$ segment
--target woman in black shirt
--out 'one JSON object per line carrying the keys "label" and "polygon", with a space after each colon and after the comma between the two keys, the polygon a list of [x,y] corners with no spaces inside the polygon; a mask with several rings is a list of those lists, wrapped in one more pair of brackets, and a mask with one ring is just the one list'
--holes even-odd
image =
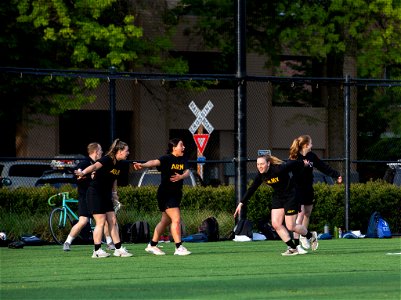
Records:
{"label": "woman in black shirt", "polygon": [[101,243],[103,228],[107,221],[112,239],[115,245],[114,256],[125,257],[133,256],[125,248],[121,246],[121,241],[119,235],[113,201],[118,201],[117,188],[117,179],[120,174],[123,167],[123,160],[126,160],[129,154],[128,145],[116,138],[107,153],[93,164],[81,171],[78,170],[74,172],[79,178],[91,173],[95,172],[87,191],[86,199],[89,211],[94,217],[96,224],[93,234],[94,246],[93,258],[102,258],[111,255],[101,249]]}
{"label": "woman in black shirt", "polygon": [[158,159],[148,161],[144,163],[134,163],[134,170],[140,170],[143,168],[149,168],[156,167],[161,173],[161,183],[158,188],[157,197],[159,209],[162,213],[161,221],[157,224],[151,241],[144,251],[157,255],[166,255],[163,251],[157,247],[159,239],[169,225],[176,247],[174,255],[188,255],[192,253],[182,245],[181,236],[181,225],[180,204],[182,197],[182,193],[183,179],[190,175],[187,160],[184,156],[185,147],[182,140],[178,139],[171,139],[168,144],[167,155],[162,156]]}
{"label": "woman in black shirt", "polygon": [[[305,254],[306,251],[299,252],[290,236],[289,231],[294,231],[306,237],[308,243],[317,243],[317,237],[310,232],[303,226],[296,223],[296,218],[299,210],[299,206],[295,197],[295,187],[290,177],[289,173],[297,170],[301,170],[307,162],[297,161],[292,161],[284,162],[274,156],[266,155],[262,155],[257,157],[257,168],[259,172],[256,176],[252,184],[248,189],[235,210],[234,217],[240,214],[242,206],[247,204],[250,198],[262,183],[266,183],[273,188],[271,216],[272,226],[283,241],[287,244],[288,248],[282,255],[285,256],[301,254]],[[285,220],[285,226],[282,224]]]}
{"label": "woman in black shirt", "polygon": [[[297,160],[302,161],[306,160],[310,163],[300,172],[294,172],[294,179],[296,187],[296,197],[301,206],[301,210],[298,215],[297,219],[297,223],[303,225],[308,228],[314,201],[313,176],[313,172],[314,168],[331,177],[336,179],[337,183],[342,183],[342,178],[339,172],[335,170],[321,160],[319,158],[315,153],[311,151],[312,147],[312,138],[308,135],[302,135],[294,140],[290,148],[290,154],[289,156],[291,160]],[[294,240],[298,248],[300,238],[302,244],[302,237],[295,233],[294,236]]]}

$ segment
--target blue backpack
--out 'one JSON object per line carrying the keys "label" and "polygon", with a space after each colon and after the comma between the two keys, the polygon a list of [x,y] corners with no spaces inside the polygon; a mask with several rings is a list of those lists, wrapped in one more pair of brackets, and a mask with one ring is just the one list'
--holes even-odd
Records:
{"label": "blue backpack", "polygon": [[366,236],[368,238],[391,238],[392,236],[390,228],[388,223],[381,217],[380,213],[376,211],[371,215],[368,226]]}
{"label": "blue backpack", "polygon": [[391,238],[392,236],[389,224],[383,219],[380,217],[378,221],[377,228],[377,232],[378,238]]}

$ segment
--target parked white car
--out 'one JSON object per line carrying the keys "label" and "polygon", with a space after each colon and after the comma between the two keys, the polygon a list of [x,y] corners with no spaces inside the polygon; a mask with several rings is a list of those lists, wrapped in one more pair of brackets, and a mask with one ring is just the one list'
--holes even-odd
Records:
{"label": "parked white car", "polygon": [[44,172],[52,169],[49,163],[45,162],[33,161],[10,161],[4,162],[0,162],[1,178],[8,178],[11,182],[10,187],[14,188],[21,187],[34,187],[37,180],[41,177]]}

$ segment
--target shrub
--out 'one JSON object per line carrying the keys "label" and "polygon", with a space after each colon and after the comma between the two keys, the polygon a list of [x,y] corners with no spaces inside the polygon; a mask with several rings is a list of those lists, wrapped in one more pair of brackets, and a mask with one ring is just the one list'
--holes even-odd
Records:
{"label": "shrub", "polygon": [[[24,233],[32,233],[39,234],[43,237],[49,237],[47,219],[52,209],[47,202],[49,197],[61,191],[69,191],[71,197],[77,197],[77,192],[72,186],[66,186],[59,190],[48,186],[37,188],[0,189],[0,230],[5,230],[11,238],[19,236]],[[375,181],[364,184],[352,184],[350,192],[349,215],[349,229],[365,232],[371,212],[378,211],[389,222],[392,232],[401,233],[401,188],[382,181]],[[218,219],[222,235],[228,233],[234,226],[233,214],[236,206],[235,199],[235,191],[233,186],[221,186],[219,187],[184,187],[184,193],[181,206],[186,227],[188,233],[196,233],[201,221],[210,216],[214,216]],[[320,183],[315,185],[315,205],[310,222],[310,229],[322,232],[326,222],[332,227],[345,226],[345,196],[344,185],[328,185]],[[124,207],[118,216],[119,224],[139,220],[147,220],[153,230],[160,218],[156,199],[157,187],[139,187],[127,186],[118,188],[120,200]],[[251,220],[256,224],[258,220],[270,217],[272,190],[269,186],[262,185],[250,200],[247,209],[247,218]]]}

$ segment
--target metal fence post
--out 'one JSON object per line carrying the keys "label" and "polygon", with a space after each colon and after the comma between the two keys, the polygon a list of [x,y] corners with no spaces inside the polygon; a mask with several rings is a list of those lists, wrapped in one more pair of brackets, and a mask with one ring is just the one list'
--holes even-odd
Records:
{"label": "metal fence post", "polygon": [[348,231],[349,229],[349,209],[350,187],[350,158],[351,160],[350,153],[350,142],[351,144],[350,135],[350,117],[351,113],[350,100],[350,78],[347,74],[345,79],[344,100],[344,119],[345,125],[344,123],[345,149],[345,210],[344,214],[345,218],[345,230]]}
{"label": "metal fence post", "polygon": [[[116,109],[116,80],[112,78],[109,78],[109,95],[110,115],[110,144],[112,144],[115,138],[115,134],[116,130],[115,129]],[[113,66],[109,68],[110,75],[112,75],[116,73],[116,68]]]}
{"label": "metal fence post", "polygon": [[[237,82],[237,89],[236,93],[237,98],[236,113],[236,118],[235,122],[237,131],[236,140],[237,138],[236,145],[237,146],[236,153],[236,183],[235,187],[236,191],[236,203],[238,204],[245,192],[246,188],[246,180],[247,168],[246,163],[247,157],[247,139],[246,135],[247,129],[247,123],[246,119],[247,117],[246,78],[246,0],[237,0],[236,5],[236,51],[237,57],[236,61],[237,65],[237,70],[236,74]],[[246,208],[241,213],[240,219],[246,219]]]}

